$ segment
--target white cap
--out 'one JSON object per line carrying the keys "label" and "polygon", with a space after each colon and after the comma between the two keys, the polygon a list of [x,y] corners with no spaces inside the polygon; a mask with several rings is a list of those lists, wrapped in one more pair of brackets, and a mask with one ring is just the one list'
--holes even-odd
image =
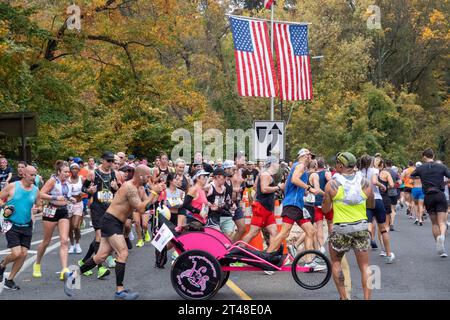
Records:
{"label": "white cap", "polygon": [[234,161],[230,160],[225,160],[222,164],[222,168],[224,169],[228,169],[233,167],[234,165]]}
{"label": "white cap", "polygon": [[420,167],[422,164],[423,163],[419,161],[417,162],[416,162],[415,166],[418,167]]}
{"label": "white cap", "polygon": [[210,174],[210,173],[202,169],[200,170],[194,175],[193,180],[197,180],[200,176],[206,175],[204,176],[209,176]]}

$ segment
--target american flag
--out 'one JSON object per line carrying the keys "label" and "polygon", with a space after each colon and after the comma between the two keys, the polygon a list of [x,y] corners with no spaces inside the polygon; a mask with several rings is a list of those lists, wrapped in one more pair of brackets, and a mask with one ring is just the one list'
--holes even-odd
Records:
{"label": "american flag", "polygon": [[239,95],[243,96],[276,97],[276,84],[272,53],[270,49],[270,41],[268,35],[268,29],[266,21],[259,21],[235,18],[230,16],[230,21],[234,42],[237,78],[238,90]]}
{"label": "american flag", "polygon": [[275,42],[277,58],[279,89],[279,97],[283,100],[309,100],[313,99],[310,59],[308,47],[308,29],[306,25],[274,23],[275,34]]}
{"label": "american flag", "polygon": [[265,0],[264,3],[264,5],[266,9],[270,9],[274,1],[275,0]]}

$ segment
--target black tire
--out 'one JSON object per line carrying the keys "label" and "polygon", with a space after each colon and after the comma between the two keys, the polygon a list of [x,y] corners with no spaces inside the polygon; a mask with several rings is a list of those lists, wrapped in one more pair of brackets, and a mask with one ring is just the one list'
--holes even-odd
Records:
{"label": "black tire", "polygon": [[180,254],[178,258],[173,263],[171,271],[171,279],[172,285],[176,292],[183,298],[189,300],[207,300],[213,297],[221,287],[222,281],[224,276],[222,273],[221,267],[217,259],[207,252],[199,250],[190,250]]}
{"label": "black tire", "polygon": [[230,275],[230,271],[222,271],[222,275],[223,275],[221,284],[220,288],[221,288],[225,285],[228,280]]}
{"label": "black tire", "polygon": [[[327,284],[331,277],[332,272],[331,268],[331,264],[328,258],[324,254],[319,251],[313,250],[308,250],[302,252],[296,256],[292,264],[291,272],[293,277],[297,284],[298,284],[303,288],[310,290],[316,290],[321,288]],[[313,284],[307,283],[301,280],[296,270],[297,269],[297,265],[302,266],[303,261],[299,261],[307,254],[317,256],[321,258],[325,263],[326,269],[318,271],[312,269],[308,272],[299,272],[301,273],[315,275],[320,274],[318,282]]]}

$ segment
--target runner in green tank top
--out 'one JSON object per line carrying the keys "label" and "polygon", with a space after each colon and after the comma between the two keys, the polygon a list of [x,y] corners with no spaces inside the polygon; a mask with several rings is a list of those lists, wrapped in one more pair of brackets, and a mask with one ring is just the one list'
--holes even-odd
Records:
{"label": "runner in green tank top", "polygon": [[368,286],[369,275],[368,271],[369,263],[370,234],[368,228],[366,209],[366,205],[371,208],[375,206],[374,196],[369,181],[353,171],[356,164],[356,159],[354,155],[348,152],[337,153],[336,160],[336,173],[330,181],[325,185],[325,193],[322,208],[323,212],[328,213],[333,206],[333,230],[329,236],[329,248],[332,267],[333,278],[341,299],[344,300],[348,299],[344,283],[344,275],[341,266],[341,261],[345,253],[351,249],[354,250],[359,269],[361,270],[361,278],[364,295],[364,299],[370,300],[371,290]]}

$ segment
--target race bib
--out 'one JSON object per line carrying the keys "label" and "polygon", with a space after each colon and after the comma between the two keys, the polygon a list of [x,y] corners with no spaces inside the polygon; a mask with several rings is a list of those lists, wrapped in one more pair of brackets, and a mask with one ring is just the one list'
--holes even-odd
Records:
{"label": "race bib", "polygon": [[302,211],[303,211],[303,215],[304,219],[310,219],[311,217],[310,213],[309,212],[306,208],[303,208]]}
{"label": "race bib", "polygon": [[113,196],[112,192],[108,190],[104,191],[103,190],[98,192],[97,197],[98,201],[102,203],[111,203],[113,198]]}
{"label": "race bib", "polygon": [[1,223],[1,231],[4,235],[5,234],[12,228],[12,223],[10,221],[2,220]]}
{"label": "race bib", "polygon": [[180,208],[183,203],[182,199],[180,198],[169,198],[167,199],[168,207],[171,208]]}
{"label": "race bib", "polygon": [[2,181],[4,182],[0,182],[0,190],[2,190],[6,185],[6,181]]}
{"label": "race bib", "polygon": [[43,209],[43,216],[48,218],[52,218],[54,217],[56,213],[57,207],[49,205],[45,205]]}
{"label": "race bib", "polygon": [[309,193],[308,195],[304,197],[304,202],[310,203],[314,203],[315,201],[315,195],[313,193]]}

